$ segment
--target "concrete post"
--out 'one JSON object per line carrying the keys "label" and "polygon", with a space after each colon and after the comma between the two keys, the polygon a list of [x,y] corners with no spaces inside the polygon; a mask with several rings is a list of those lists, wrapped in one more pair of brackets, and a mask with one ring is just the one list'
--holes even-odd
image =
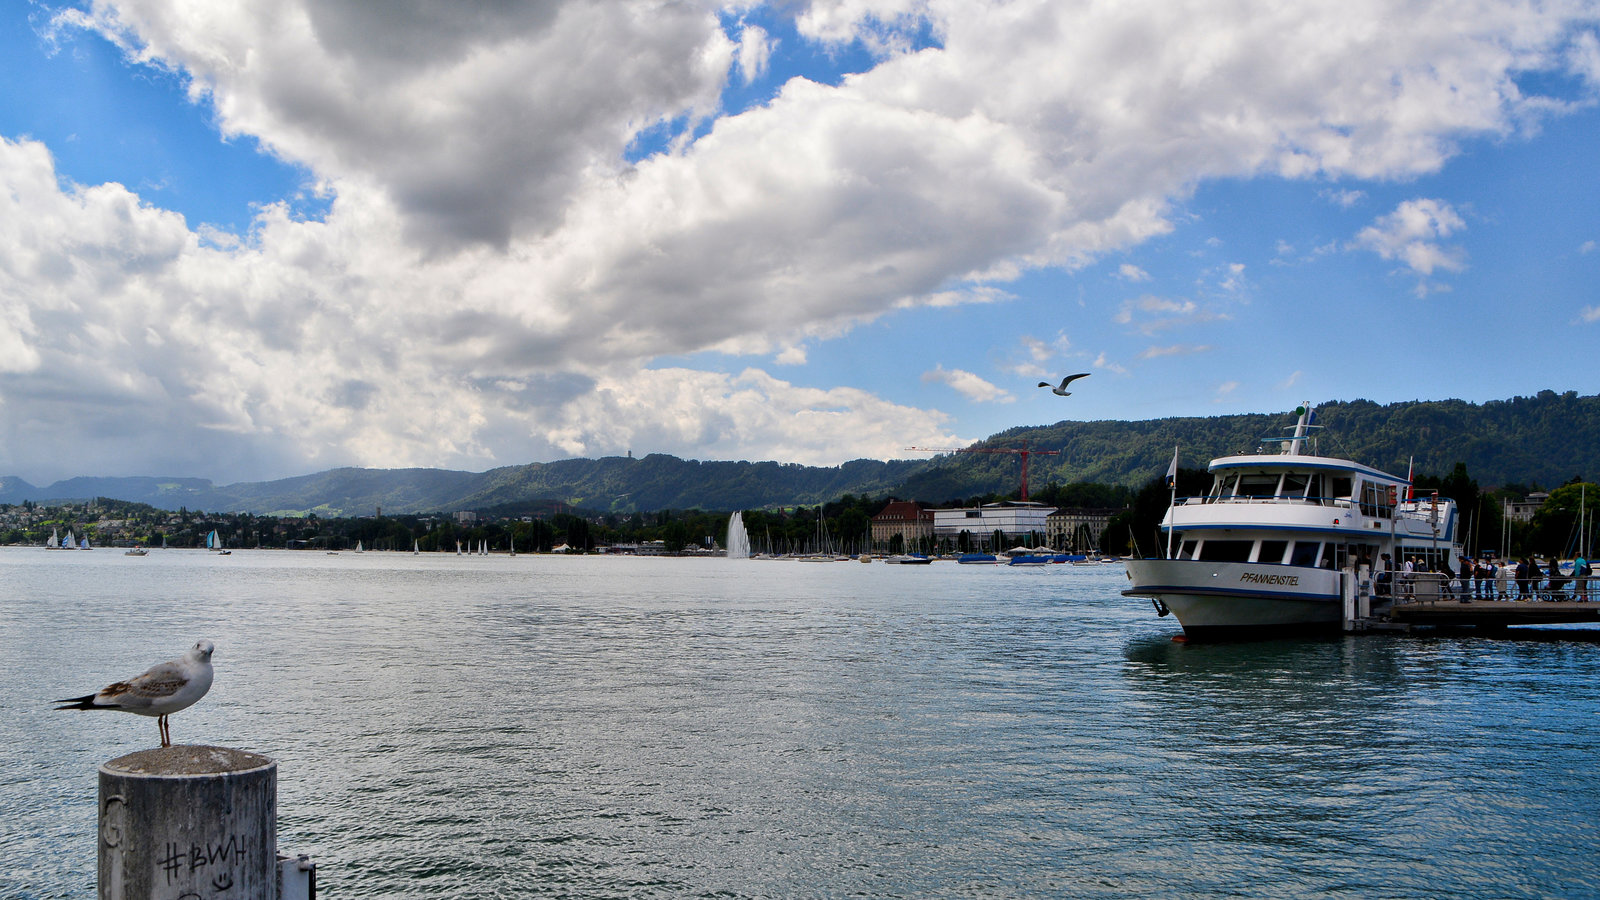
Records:
{"label": "concrete post", "polygon": [[278,900],[276,845],[276,762],[262,755],[227,748],[182,745],[136,752],[105,763],[99,768],[99,900],[211,900]]}

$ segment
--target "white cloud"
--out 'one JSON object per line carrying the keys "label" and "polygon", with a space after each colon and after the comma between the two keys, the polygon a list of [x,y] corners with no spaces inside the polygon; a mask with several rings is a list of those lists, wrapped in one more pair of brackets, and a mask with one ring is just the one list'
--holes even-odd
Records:
{"label": "white cloud", "polygon": [[1356,246],[1376,252],[1384,259],[1399,259],[1417,274],[1430,275],[1437,268],[1449,271],[1461,271],[1465,266],[1463,250],[1443,247],[1434,241],[1465,228],[1465,222],[1449,203],[1432,199],[1419,199],[1402,202],[1394,212],[1380,218],[1357,235]]}
{"label": "white cloud", "polygon": [[1348,209],[1354,206],[1364,199],[1366,195],[1364,191],[1349,189],[1325,189],[1318,192],[1318,196],[1344,209]]}
{"label": "white cloud", "polygon": [[1172,356],[1185,356],[1208,352],[1213,348],[1209,345],[1193,345],[1178,344],[1165,346],[1152,346],[1141,352],[1137,358],[1141,360],[1148,360]]}
{"label": "white cloud", "polygon": [[974,374],[960,369],[946,369],[939,365],[935,369],[922,373],[921,380],[925,383],[940,383],[952,388],[973,402],[988,403],[1010,403],[1015,401],[1015,396]]}
{"label": "white cloud", "polygon": [[429,247],[447,249],[475,241],[505,247],[515,235],[554,230],[586,181],[617,169],[621,149],[636,131],[682,116],[711,115],[737,50],[707,7],[691,4],[646,4],[618,0],[474,6],[468,12],[451,5],[334,3],[306,0],[254,0],[175,6],[162,0],[110,0],[60,14],[59,22],[97,31],[125,46],[135,59],[184,71],[192,98],[209,101],[225,134],[255,136],[274,153],[307,166],[345,193],[358,186],[376,191],[404,214],[407,233]]}
{"label": "white cloud", "polygon": [[806,349],[802,346],[794,345],[782,349],[775,357],[775,363],[782,365],[803,365],[807,362],[808,356]]}
{"label": "white cloud", "polygon": [[1190,299],[1179,299],[1150,295],[1143,296],[1124,302],[1113,318],[1113,323],[1133,326],[1138,332],[1148,335],[1208,322],[1228,320],[1231,316],[1215,309],[1203,306]]}
{"label": "white cloud", "polygon": [[869,393],[851,388],[819,389],[800,387],[753,368],[733,376],[679,369],[642,371],[599,381],[595,389],[562,406],[558,419],[541,427],[543,438],[573,456],[594,456],[634,448],[675,448],[689,446],[715,449],[715,459],[772,459],[817,465],[838,464],[838,447],[858,448],[860,457],[904,458],[903,448],[910,445],[957,446],[965,441],[945,428],[946,416],[887,402]]}
{"label": "white cloud", "polygon": [[1466,223],[1450,204],[1436,199],[1422,198],[1403,202],[1391,213],[1381,217],[1358,233],[1351,247],[1370,250],[1386,260],[1398,260],[1419,277],[1418,295],[1443,288],[1428,283],[1426,279],[1436,271],[1460,272],[1466,268],[1466,253],[1462,247],[1444,245],[1439,240],[1465,228]]}
{"label": "white cloud", "polygon": [[1119,364],[1112,362],[1109,358],[1107,354],[1103,352],[1096,357],[1093,363],[1093,369],[1108,371],[1118,374],[1127,374],[1128,370]]}
{"label": "white cloud", "polygon": [[1280,390],[1286,390],[1292,387],[1299,381],[1303,374],[1302,370],[1296,370],[1285,379],[1277,385]]}
{"label": "white cloud", "polygon": [[1223,293],[1236,295],[1247,291],[1249,287],[1249,282],[1245,274],[1246,265],[1240,263],[1231,263],[1207,275],[1216,277],[1216,288]]}
{"label": "white cloud", "polygon": [[1221,403],[1241,385],[1238,381],[1228,381],[1221,384],[1217,387],[1215,396],[1213,402]]}
{"label": "white cloud", "polygon": [[[826,416],[800,388],[679,369],[649,370],[650,360],[714,349],[798,365],[798,349],[894,311],[1006,299],[1001,285],[1039,267],[1076,268],[1171,230],[1169,205],[1209,178],[1400,179],[1435,171],[1466,137],[1506,134],[1554,107],[1517,86],[1525,73],[1593,70],[1584,10],[1467,0],[1447,5],[1315,0],[1290,6],[817,0],[798,15],[801,34],[835,45],[862,40],[882,61],[831,86],[795,78],[764,105],[717,118],[728,79],[771,71],[772,39],[750,24],[732,39],[721,18],[746,6],[618,0],[471,7],[258,0],[177,5],[159,0],[102,0],[59,21],[118,40],[137,60],[177,71],[227,136],[256,138],[270,153],[306,167],[332,202],[325,221],[299,221],[274,205],[242,236],[193,227],[115,184],[62,189],[44,148],[32,142],[0,143],[0,441],[14,462],[59,466],[69,445],[85,470],[294,471],[331,463],[472,465],[514,462],[620,441],[629,378],[643,377],[663,413],[640,408],[636,432],[681,455],[823,458],[842,459],[886,448],[869,425],[880,414],[905,432],[893,445],[943,429],[941,414],[895,406],[864,392],[826,392]],[[1456,264],[1436,213],[1432,235],[1401,242],[1401,223],[1378,222],[1369,246],[1425,276]],[[1225,315],[1184,300],[1126,308],[1127,323],[1146,333]],[[766,421],[768,413],[846,423],[809,436]],[[16,449],[47,422],[63,447]]]}
{"label": "white cloud", "polygon": [[1139,267],[1130,263],[1124,263],[1119,268],[1119,277],[1126,281],[1135,282],[1140,282],[1149,281],[1151,277],[1146,271]]}
{"label": "white cloud", "polygon": [[1591,324],[1600,320],[1600,305],[1586,307],[1581,310],[1579,316],[1579,320],[1586,324]]}
{"label": "white cloud", "polygon": [[765,76],[768,69],[773,48],[773,43],[767,32],[758,26],[746,24],[742,27],[740,39],[736,54],[738,67],[744,83],[748,84]]}
{"label": "white cloud", "polygon": [[1579,252],[1582,255],[1586,255],[1593,252],[1597,249],[1597,242],[1593,240],[1589,240],[1580,245]]}
{"label": "white cloud", "polygon": [[1026,378],[1046,378],[1059,377],[1052,367],[1045,365],[1058,358],[1073,355],[1071,341],[1064,332],[1059,332],[1054,339],[1047,341],[1032,335],[1023,335],[1018,339],[1026,358],[1001,364],[1000,368],[1009,373]]}

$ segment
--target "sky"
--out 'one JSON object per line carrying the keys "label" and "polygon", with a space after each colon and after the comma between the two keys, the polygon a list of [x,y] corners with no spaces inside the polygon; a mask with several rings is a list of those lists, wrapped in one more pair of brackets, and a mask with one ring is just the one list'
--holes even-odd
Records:
{"label": "sky", "polygon": [[[909,447],[959,447],[1015,425],[1284,411],[1303,401],[1492,400],[1600,385],[1600,1],[1136,0],[786,0],[782,2],[221,0],[212,2],[0,0],[0,472],[40,484],[77,475],[200,476],[231,484],[347,466],[482,469],[565,458],[655,454],[832,465],[856,458],[915,458]],[[1035,386],[1081,372],[1068,398]]]}

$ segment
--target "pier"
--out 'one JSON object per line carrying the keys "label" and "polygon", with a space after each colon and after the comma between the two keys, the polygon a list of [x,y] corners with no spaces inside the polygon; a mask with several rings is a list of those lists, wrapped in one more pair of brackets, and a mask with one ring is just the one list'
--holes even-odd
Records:
{"label": "pier", "polygon": [[1514,600],[1463,598],[1441,598],[1434,600],[1395,603],[1388,614],[1391,620],[1415,626],[1448,627],[1470,626],[1496,629],[1520,625],[1550,625],[1600,622],[1600,602],[1569,600]]}
{"label": "pier", "polygon": [[1373,616],[1347,619],[1346,631],[1408,631],[1414,628],[1454,628],[1471,627],[1489,630],[1500,630],[1513,626],[1600,623],[1600,603],[1593,598],[1583,599],[1573,592],[1535,592],[1526,598],[1482,597],[1451,592],[1440,574],[1417,573],[1395,584],[1400,594],[1382,605],[1373,598]]}

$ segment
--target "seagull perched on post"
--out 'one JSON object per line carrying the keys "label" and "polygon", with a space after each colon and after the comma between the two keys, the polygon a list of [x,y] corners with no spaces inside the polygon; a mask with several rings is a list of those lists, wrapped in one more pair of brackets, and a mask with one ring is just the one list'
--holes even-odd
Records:
{"label": "seagull perched on post", "polygon": [[213,668],[210,661],[214,647],[209,640],[200,640],[180,658],[159,664],[140,675],[125,681],[114,683],[93,694],[75,698],[52,701],[61,704],[56,710],[116,710],[157,717],[162,747],[171,746],[168,716],[192,705],[207,693],[213,682]]}
{"label": "seagull perched on post", "polygon": [[1092,373],[1081,373],[1065,377],[1061,382],[1059,386],[1053,386],[1047,382],[1040,382],[1038,387],[1051,387],[1054,394],[1061,396],[1070,396],[1070,392],[1066,390],[1067,386],[1074,380],[1086,377]]}

